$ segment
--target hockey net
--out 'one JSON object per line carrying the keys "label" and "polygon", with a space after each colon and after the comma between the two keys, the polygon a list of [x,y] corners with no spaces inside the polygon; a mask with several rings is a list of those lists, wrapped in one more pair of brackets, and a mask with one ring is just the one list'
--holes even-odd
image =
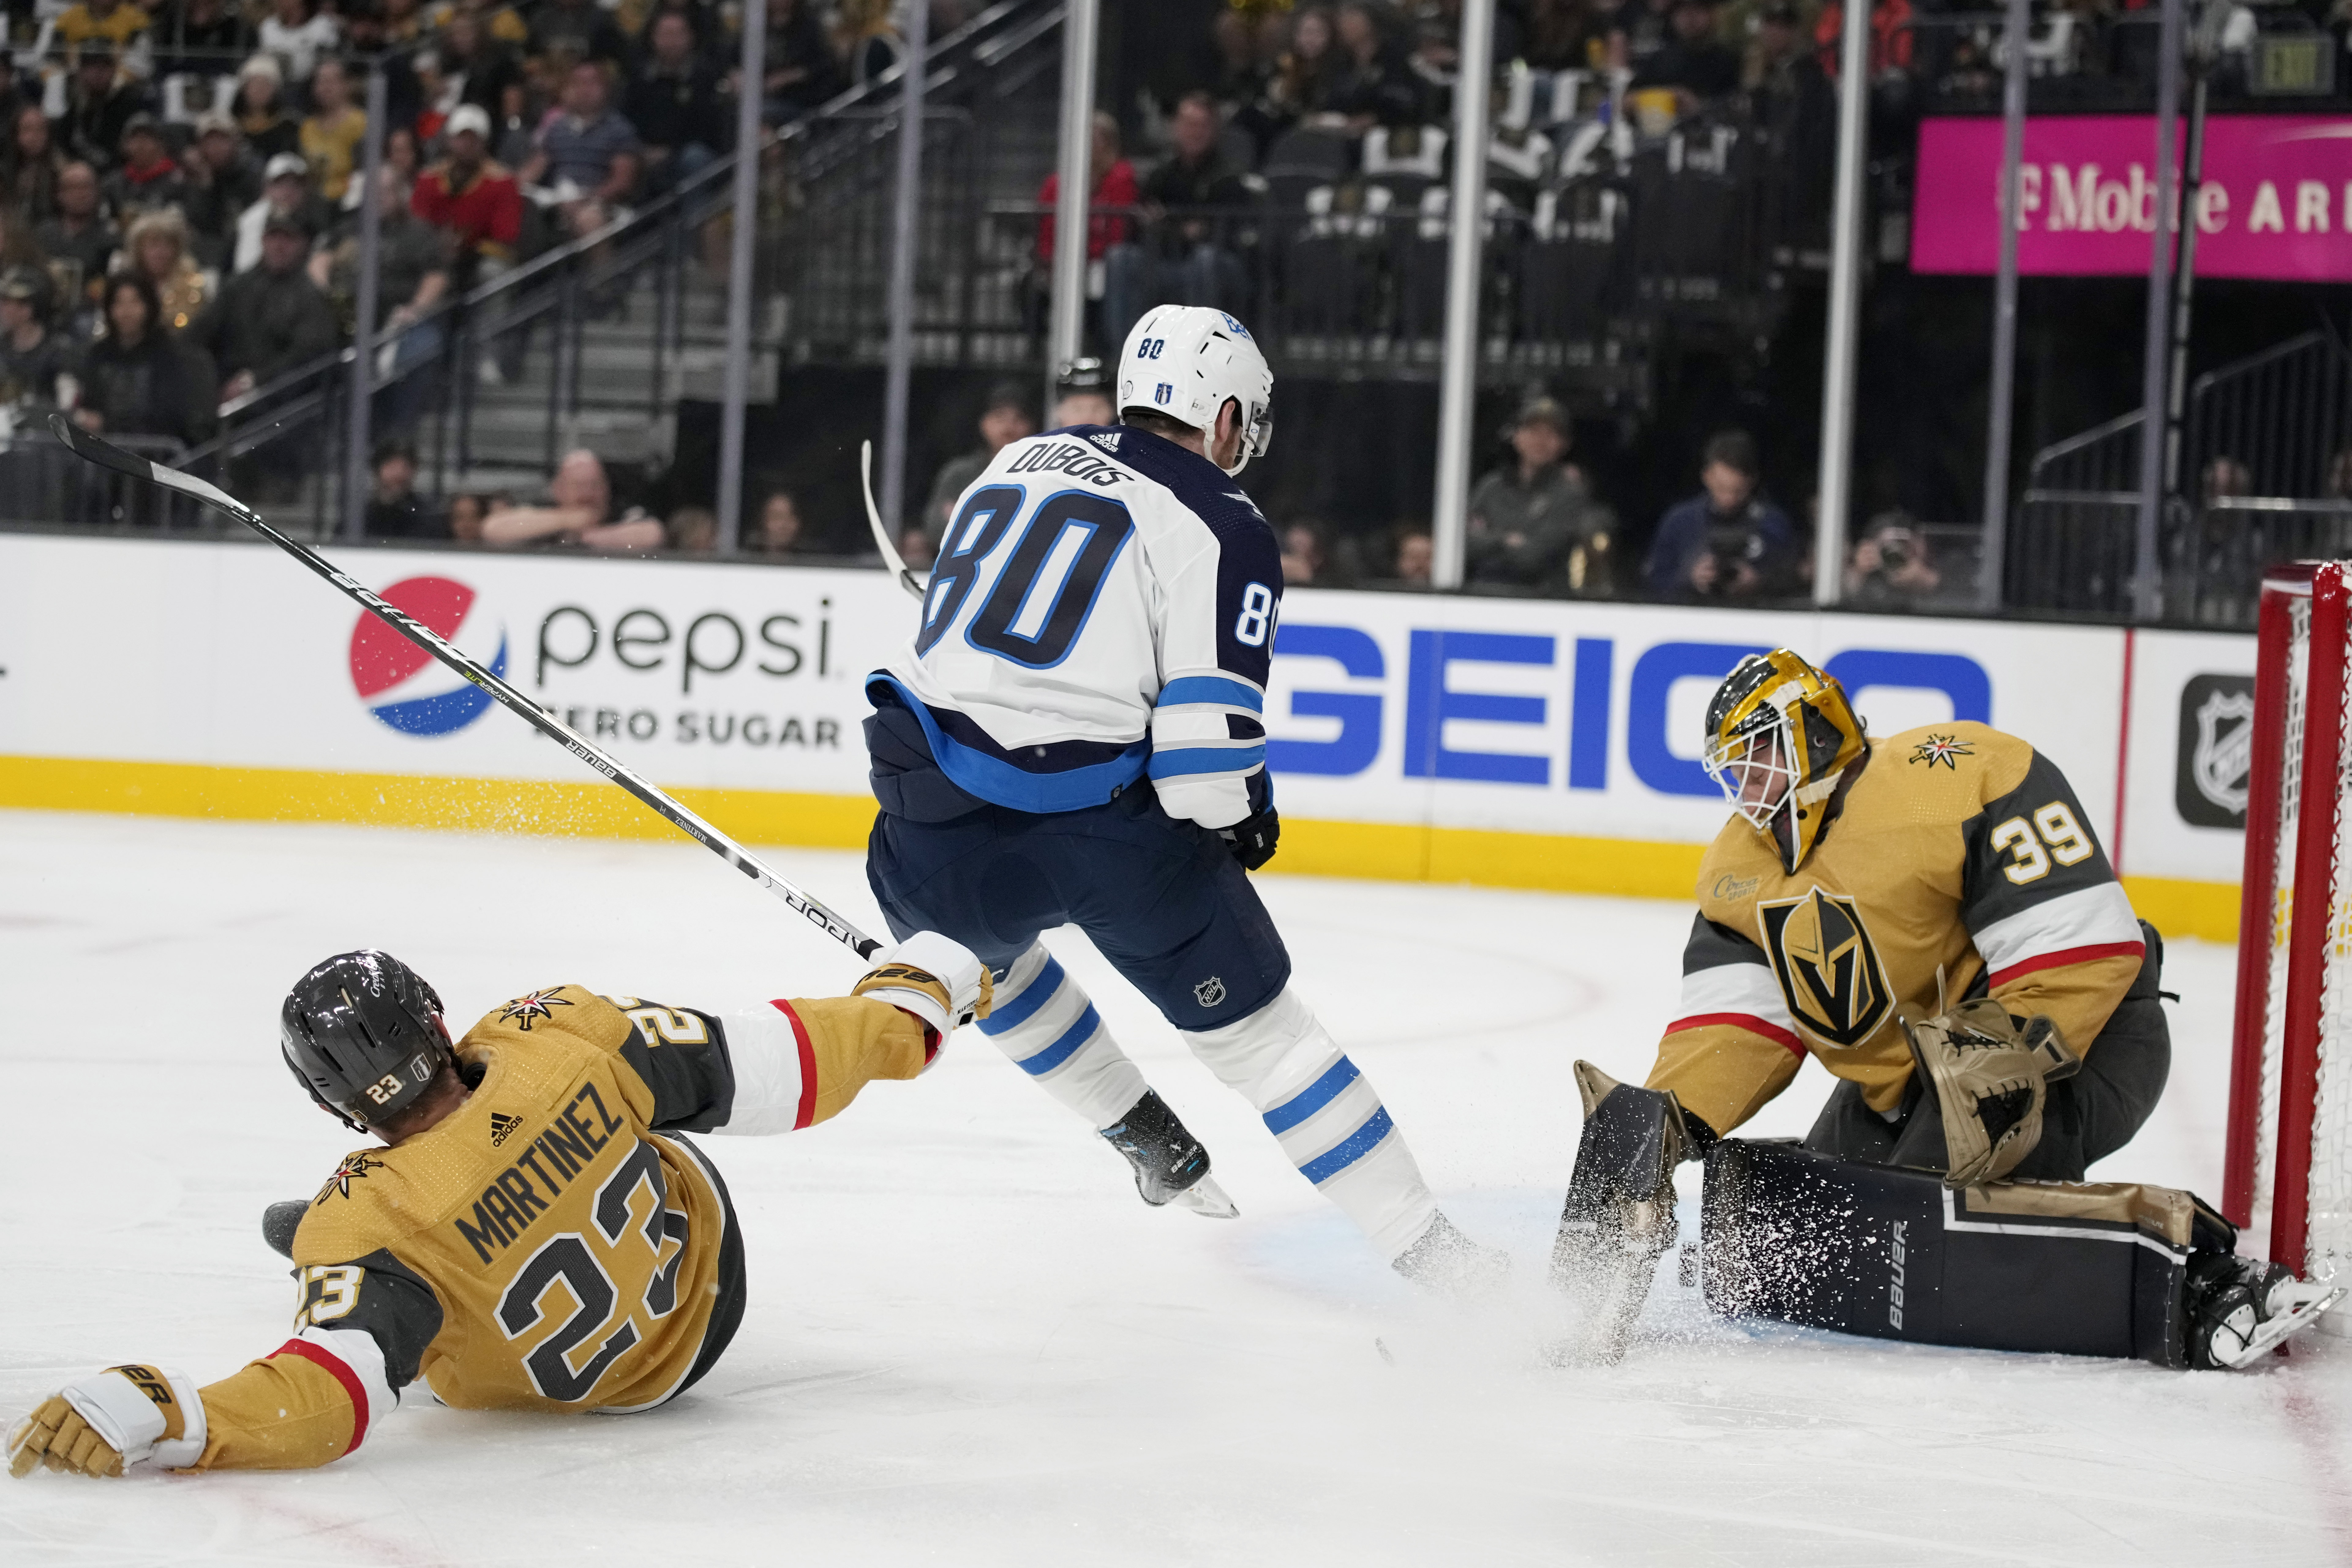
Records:
{"label": "hockey net", "polygon": [[[2352,643],[2347,616],[2347,564],[2331,563],[2277,569],[2263,584],[2252,727],[2224,1210],[2248,1230],[2247,1244],[2308,1278],[2352,1274],[2352,704],[2347,701]],[[2352,1333],[2352,1318],[2323,1322],[2337,1333]]]}

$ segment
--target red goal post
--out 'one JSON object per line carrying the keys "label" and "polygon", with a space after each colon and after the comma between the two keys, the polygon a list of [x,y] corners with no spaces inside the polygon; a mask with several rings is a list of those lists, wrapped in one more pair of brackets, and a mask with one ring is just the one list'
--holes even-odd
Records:
{"label": "red goal post", "polygon": [[2227,1217],[2244,1228],[2268,1221],[2268,1257],[2312,1277],[2352,1265],[2352,862],[2347,795],[2347,665],[2352,662],[2352,636],[2347,636],[2347,582],[2352,562],[2282,566],[2266,574],[2261,598],[2223,1205]]}

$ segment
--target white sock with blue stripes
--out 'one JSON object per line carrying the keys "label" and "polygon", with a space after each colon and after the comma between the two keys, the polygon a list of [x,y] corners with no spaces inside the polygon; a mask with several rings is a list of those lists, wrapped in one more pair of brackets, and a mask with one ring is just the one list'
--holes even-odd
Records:
{"label": "white sock with blue stripes", "polygon": [[1436,1217],[1436,1207],[1412,1154],[1370,1083],[1340,1051],[1304,1001],[1286,987],[1275,999],[1243,1020],[1216,1030],[1184,1033],[1186,1043],[1222,1080],[1250,1101],[1299,1171],[1360,1228],[1385,1256],[1393,1259],[1418,1239]]}
{"label": "white sock with blue stripes", "polygon": [[1114,1125],[1150,1087],[1140,1071],[1119,1048],[1087,994],[1039,941],[1014,961],[995,988],[992,1012],[976,1027],[1046,1092],[1081,1115],[1097,1130]]}

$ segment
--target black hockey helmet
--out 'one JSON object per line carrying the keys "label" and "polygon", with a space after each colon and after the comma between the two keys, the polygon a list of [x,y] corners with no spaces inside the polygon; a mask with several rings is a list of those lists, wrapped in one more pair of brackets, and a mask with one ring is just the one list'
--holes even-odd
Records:
{"label": "black hockey helmet", "polygon": [[358,1130],[368,1131],[409,1106],[456,1056],[441,1018],[442,1001],[432,987],[405,965],[380,950],[362,950],[335,956],[313,967],[294,984],[281,1009],[281,1050],[289,1069],[313,1100]]}

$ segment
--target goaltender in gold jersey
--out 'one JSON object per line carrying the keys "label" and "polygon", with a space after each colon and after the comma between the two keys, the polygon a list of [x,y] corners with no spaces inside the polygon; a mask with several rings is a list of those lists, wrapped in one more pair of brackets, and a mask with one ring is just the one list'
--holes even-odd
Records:
{"label": "goaltender in gold jersey", "polygon": [[562,986],[532,991],[495,1009],[452,1044],[436,990],[397,959],[369,950],[328,958],[299,979],[281,1009],[282,1054],[314,1101],[387,1145],[349,1154],[310,1203],[274,1206],[267,1228],[297,1265],[298,1309],[288,1342],[226,1379],[200,1387],[180,1371],[151,1364],[118,1366],[71,1384],[16,1426],[7,1441],[14,1475],[47,1467],[110,1476],[140,1462],[174,1469],[318,1467],[357,1451],[418,1376],[448,1406],[631,1413],[670,1400],[710,1371],[740,1325],[747,1299],[743,1247],[723,1180],[684,1133],[767,1134],[801,1130],[839,1113],[872,1079],[916,1077],[935,1057],[950,1030],[988,1010],[989,975],[965,948],[935,934],[919,933],[894,949],[844,998],[781,1000],[722,1016]]}

